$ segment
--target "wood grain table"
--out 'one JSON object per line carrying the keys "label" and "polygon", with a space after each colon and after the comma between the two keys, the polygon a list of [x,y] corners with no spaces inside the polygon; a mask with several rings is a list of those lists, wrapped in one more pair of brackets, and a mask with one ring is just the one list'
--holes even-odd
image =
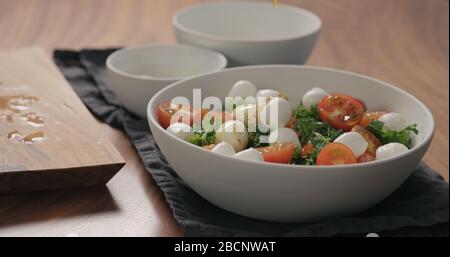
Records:
{"label": "wood grain table", "polygon": [[[324,0],[281,0],[281,2],[301,6],[318,14],[323,20],[322,34],[308,64],[345,69],[375,77],[399,86],[421,99],[432,111],[437,122],[437,129],[434,140],[425,158],[426,163],[448,179],[449,169],[449,72],[449,0],[342,0],[338,1]],[[102,124],[103,131],[117,148],[127,162],[126,166],[108,183],[107,187],[0,196],[0,236],[178,236],[182,233],[161,193],[145,170],[127,137],[122,133]],[[99,48],[160,42],[174,42],[174,36],[171,26],[171,16],[177,9],[202,1],[188,0],[95,0],[0,0],[0,50],[33,45],[41,46],[50,54],[54,48],[68,48],[77,49],[91,47]]]}

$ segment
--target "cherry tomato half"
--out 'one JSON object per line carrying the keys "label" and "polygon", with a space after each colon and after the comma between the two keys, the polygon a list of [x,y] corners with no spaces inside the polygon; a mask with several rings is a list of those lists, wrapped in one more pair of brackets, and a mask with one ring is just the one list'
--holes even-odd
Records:
{"label": "cherry tomato half", "polygon": [[286,125],[287,128],[295,129],[294,128],[297,122],[297,119],[295,115],[291,117],[291,118]]}
{"label": "cherry tomato half", "polygon": [[371,154],[367,152],[364,153],[360,156],[357,158],[357,162],[360,163],[370,162],[375,160],[375,157]]}
{"label": "cherry tomato half", "polygon": [[207,145],[201,146],[204,148],[208,150],[212,150],[212,147],[213,149],[216,144],[209,144],[211,145]]}
{"label": "cherry tomato half", "polygon": [[360,125],[357,125],[353,127],[351,131],[354,132],[356,132],[363,136],[366,141],[368,142],[368,146],[366,152],[367,152],[375,157],[377,148],[381,146],[382,144],[380,140],[374,135],[364,127]]}
{"label": "cherry tomato half", "polygon": [[[182,109],[181,105],[172,104],[168,101],[162,103],[158,105],[157,110],[157,116],[159,120],[160,125],[165,129],[170,126],[171,122],[171,119],[173,115]],[[186,107],[185,109],[182,111],[186,111]]]}
{"label": "cherry tomato half", "polygon": [[291,143],[285,143],[283,144],[275,144],[265,147],[260,147],[256,149],[261,152],[263,158],[266,162],[281,163],[288,164],[292,159],[295,147],[295,145]]}
{"label": "cherry tomato half", "polygon": [[318,165],[334,165],[349,164],[353,164],[357,162],[356,158],[352,152],[350,148],[349,148],[343,144],[339,143],[330,143],[325,146],[320,152],[317,158],[316,163]]}
{"label": "cherry tomato half", "polygon": [[344,131],[350,131],[353,126],[359,124],[365,111],[364,106],[361,101],[350,96],[338,94],[328,96],[324,97],[319,103],[319,115],[322,120],[331,124],[335,128],[340,129]]}
{"label": "cherry tomato half", "polygon": [[[171,122],[182,122],[192,126],[193,122],[197,120],[197,119],[201,122],[203,118],[211,110],[207,109],[196,109],[192,110],[191,106],[185,106],[174,104],[172,104],[168,101],[162,103],[158,105],[157,110],[157,114],[159,121],[160,125],[165,129],[170,126]],[[223,114],[223,117],[229,118],[231,116]]]}
{"label": "cherry tomato half", "polygon": [[371,122],[378,119],[383,115],[387,113],[388,112],[380,111],[376,111],[374,112],[365,112],[363,116],[359,125],[364,126],[362,127],[367,127]]}
{"label": "cherry tomato half", "polygon": [[311,143],[307,143],[306,145],[302,147],[301,151],[301,155],[302,157],[306,157],[311,154],[312,150],[313,152],[314,147]]}

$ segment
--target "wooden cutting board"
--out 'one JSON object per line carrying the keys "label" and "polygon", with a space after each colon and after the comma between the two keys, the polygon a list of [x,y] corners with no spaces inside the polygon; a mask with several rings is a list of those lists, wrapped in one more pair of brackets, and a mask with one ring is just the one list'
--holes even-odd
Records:
{"label": "wooden cutting board", "polygon": [[102,135],[102,131],[95,120],[56,67],[43,51],[38,48],[27,48],[17,50],[0,52],[0,193],[6,193],[58,189],[85,186],[104,185],[125,165],[124,161],[112,144]]}

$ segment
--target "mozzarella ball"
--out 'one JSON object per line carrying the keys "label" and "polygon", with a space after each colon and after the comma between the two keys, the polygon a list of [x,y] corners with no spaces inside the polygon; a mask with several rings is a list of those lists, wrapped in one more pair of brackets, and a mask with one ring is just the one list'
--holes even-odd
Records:
{"label": "mozzarella ball", "polygon": [[254,148],[251,148],[244,150],[237,153],[233,156],[240,159],[258,161],[264,161],[264,160],[261,153],[257,150]]}
{"label": "mozzarella ball", "polygon": [[268,100],[269,100],[276,97],[280,97],[285,99],[288,100],[288,99],[287,95],[282,92],[276,90],[270,89],[260,89],[262,90],[258,90],[256,94],[256,98],[260,97],[265,98]]}
{"label": "mozzarella ball", "polygon": [[229,143],[225,142],[222,142],[214,146],[211,150],[213,152],[230,156],[232,156],[235,154],[235,150],[234,149]]}
{"label": "mozzarella ball", "polygon": [[286,100],[288,100],[287,96],[283,93],[276,90],[270,89],[263,89],[258,91],[256,95],[256,101],[258,106],[258,110],[261,111],[261,110],[268,102],[274,98],[279,97],[283,98]]}
{"label": "mozzarella ball", "polygon": [[389,158],[400,154],[408,151],[408,148],[404,145],[400,143],[388,143],[388,144],[381,146],[377,149],[376,154],[376,160],[380,160]]}
{"label": "mozzarella ball", "polygon": [[236,107],[247,104],[256,104],[257,102],[256,98],[254,96],[250,96],[244,97],[238,96],[236,97],[225,97],[225,110],[229,111],[230,112]]}
{"label": "mozzarella ball", "polygon": [[311,106],[311,105],[315,104],[317,105],[320,101],[320,100],[329,95],[327,92],[320,88],[315,87],[313,88],[304,94],[302,101],[303,106],[307,109],[309,110]]}
{"label": "mozzarella ball", "polygon": [[242,80],[235,83],[229,92],[228,96],[235,97],[247,97],[251,96],[253,97],[256,95],[257,89],[255,85],[251,82],[246,80]]}
{"label": "mozzarella ball", "polygon": [[247,146],[248,140],[248,134],[244,123],[240,121],[236,120],[229,120],[222,124],[220,128],[217,131],[215,137],[215,143],[217,144],[221,142],[227,142],[233,147],[236,152],[243,150]]}
{"label": "mozzarella ball", "polygon": [[258,90],[256,94],[256,97],[279,97],[281,95],[279,91],[274,90],[270,89],[261,89],[263,90]]}
{"label": "mozzarella ball", "polygon": [[245,99],[241,97],[225,97],[225,109],[226,111],[231,112],[233,111],[235,107],[245,104]]}
{"label": "mozzarella ball", "polygon": [[259,113],[259,120],[263,125],[272,129],[276,129],[279,127],[284,127],[288,123],[292,116],[292,108],[289,102],[282,98],[277,97],[271,100],[263,107]]}
{"label": "mozzarella ball", "polygon": [[341,143],[345,145],[352,150],[352,151],[356,158],[363,154],[366,150],[368,146],[368,143],[366,139],[360,134],[356,132],[346,132],[341,135],[334,140],[334,142]]}
{"label": "mozzarella ball", "polygon": [[249,96],[244,99],[244,104],[255,104],[255,106],[257,102],[255,97],[251,96]]}
{"label": "mozzarella ball", "polygon": [[293,143],[296,147],[300,147],[300,141],[298,136],[295,132],[295,131],[289,128],[283,127],[282,127],[271,132],[268,139],[269,143]]}
{"label": "mozzarella ball", "polygon": [[176,123],[172,123],[166,130],[170,133],[180,138],[180,139],[187,140],[188,137],[193,134],[191,127],[184,123],[178,122]]}
{"label": "mozzarella ball", "polygon": [[384,127],[390,130],[395,131],[401,131],[407,127],[408,125],[406,119],[401,114],[392,112],[394,113],[388,113],[381,116],[378,120],[384,123]]}
{"label": "mozzarella ball", "polygon": [[258,120],[257,112],[257,108],[256,104],[245,104],[237,107],[234,111],[234,116],[236,120],[238,120],[242,122],[248,127],[256,128],[256,127]]}

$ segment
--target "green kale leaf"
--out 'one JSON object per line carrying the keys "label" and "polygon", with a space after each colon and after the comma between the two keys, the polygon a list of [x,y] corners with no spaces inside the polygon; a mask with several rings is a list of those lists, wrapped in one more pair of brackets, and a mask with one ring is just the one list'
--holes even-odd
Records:
{"label": "green kale leaf", "polygon": [[417,135],[419,132],[416,124],[411,125],[407,127],[401,131],[395,131],[385,128],[384,123],[377,120],[373,120],[368,126],[368,130],[373,134],[384,144],[392,143],[395,142],[400,143],[404,145],[410,149],[412,147],[411,143],[410,132],[412,132]]}

